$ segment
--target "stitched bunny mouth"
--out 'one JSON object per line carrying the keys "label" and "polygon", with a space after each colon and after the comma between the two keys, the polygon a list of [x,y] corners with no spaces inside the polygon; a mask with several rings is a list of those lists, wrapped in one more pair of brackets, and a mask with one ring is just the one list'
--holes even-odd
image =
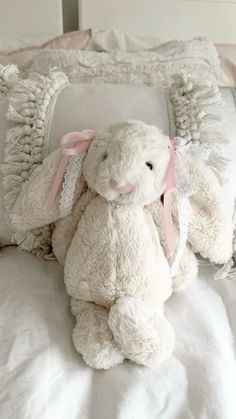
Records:
{"label": "stitched bunny mouth", "polygon": [[113,179],[112,179],[109,181],[109,185],[112,190],[120,194],[120,195],[127,194],[133,191],[133,185],[132,185],[129,183],[128,183],[123,186],[119,186],[119,184]]}

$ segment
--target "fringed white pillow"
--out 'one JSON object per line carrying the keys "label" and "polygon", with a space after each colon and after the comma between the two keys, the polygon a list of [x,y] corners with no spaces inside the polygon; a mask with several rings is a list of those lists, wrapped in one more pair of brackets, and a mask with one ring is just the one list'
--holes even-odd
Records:
{"label": "fringed white pillow", "polygon": [[[218,133],[218,127],[214,127],[214,121],[220,118],[217,114],[211,111],[212,104],[220,103],[220,97],[218,89],[213,82],[199,82],[183,74],[176,77],[170,90],[158,87],[126,84],[69,84],[66,76],[60,72],[54,71],[45,76],[34,73],[27,79],[16,79],[8,97],[8,104],[7,117],[11,124],[6,137],[5,160],[2,169],[4,177],[5,199],[5,210],[7,222],[11,226],[13,209],[22,187],[42,162],[45,156],[59,147],[60,138],[67,132],[76,130],[100,128],[125,119],[138,119],[158,125],[171,137],[176,135],[184,137],[183,146],[191,147],[194,153],[202,153],[202,157],[207,161],[220,176],[226,161],[221,157],[220,141],[224,140],[224,133]],[[51,226],[46,226],[33,231],[23,231],[14,234],[14,240],[21,248],[46,257],[51,257]]]}
{"label": "fringed white pillow", "polygon": [[[4,157],[4,153],[5,141],[6,133],[10,126],[10,122],[5,117],[7,111],[8,103],[8,95],[12,87],[18,78],[19,72],[16,66],[12,65],[4,66],[0,65],[0,166],[2,165]],[[1,170],[0,172],[0,247],[11,243],[11,237],[13,233],[5,221],[4,215],[3,198],[4,194],[3,185],[3,178]]]}
{"label": "fringed white pillow", "polygon": [[[62,73],[53,73],[46,77],[35,74],[31,75],[28,80],[20,79],[17,67],[9,65],[5,67],[1,66],[0,79],[0,93],[2,96],[1,108],[3,113],[0,123],[2,128],[1,135],[1,155],[5,162],[1,166],[1,171],[3,178],[0,182],[1,193],[0,198],[0,208],[4,209],[4,213],[0,214],[1,218],[0,229],[0,241],[1,245],[11,244],[14,239],[13,233],[9,219],[9,214],[20,192],[22,185],[26,182],[37,166],[41,164],[44,158],[48,153],[49,132],[47,122],[49,120],[50,106],[63,87],[67,82],[66,76]],[[30,251],[38,247],[42,254],[50,254],[50,226],[34,231],[31,235],[27,234],[18,241],[19,246],[23,241],[27,244],[21,248],[27,247]],[[3,200],[4,193],[2,187],[6,192]]]}

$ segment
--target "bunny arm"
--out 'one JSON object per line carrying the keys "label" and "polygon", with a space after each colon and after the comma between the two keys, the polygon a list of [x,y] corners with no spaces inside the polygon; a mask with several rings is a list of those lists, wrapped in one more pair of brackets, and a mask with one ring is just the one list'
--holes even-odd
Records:
{"label": "bunny arm", "polygon": [[[61,156],[60,150],[58,149],[50,154],[39,167],[35,169],[29,180],[25,182],[13,207],[8,217],[10,225],[15,230],[19,232],[35,229],[52,223],[61,218],[58,210],[60,198],[60,192],[56,197],[55,201],[49,210],[46,203],[48,195],[53,179],[58,167]],[[75,199],[77,199],[83,192],[85,188],[85,182],[82,177],[81,179],[79,179],[75,193]]]}
{"label": "bunny arm", "polygon": [[[174,292],[179,291],[184,289],[188,286],[189,282],[197,278],[198,268],[197,260],[193,252],[187,244],[183,254],[176,274],[173,278],[172,283],[172,288]],[[146,210],[151,213],[155,224],[157,228],[161,244],[166,256],[168,252],[166,238],[164,222],[164,212],[163,205],[160,199],[159,199],[154,202],[146,207]],[[176,226],[174,223],[175,245],[177,248],[179,234]],[[172,265],[175,255],[168,259],[169,263]]]}
{"label": "bunny arm", "polygon": [[188,242],[191,244],[194,251],[200,253],[204,258],[208,258],[212,263],[224,263],[228,261],[232,254],[233,228],[232,209],[224,202],[223,191],[216,176],[210,167],[200,160],[194,159],[189,166],[191,175],[196,185],[196,191],[189,199],[189,206],[188,211],[189,215],[188,236]]}
{"label": "bunny arm", "polygon": [[69,248],[73,239],[74,235],[77,230],[80,221],[87,207],[92,200],[97,194],[91,191],[92,190],[87,189],[76,202],[72,210],[72,214],[64,218],[59,220],[55,223],[55,227],[52,236],[52,245],[53,251],[59,263],[64,266],[66,255]]}

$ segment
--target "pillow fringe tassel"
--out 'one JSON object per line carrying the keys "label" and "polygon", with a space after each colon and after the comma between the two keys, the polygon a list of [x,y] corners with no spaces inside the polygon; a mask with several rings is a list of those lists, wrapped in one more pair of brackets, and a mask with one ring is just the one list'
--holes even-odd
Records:
{"label": "pillow fringe tassel", "polygon": [[[4,79],[7,86],[13,85],[8,97],[9,104],[7,114],[7,118],[17,125],[7,131],[4,165],[2,165],[3,179],[3,186],[6,191],[4,199],[4,203],[7,223],[11,224],[9,216],[23,185],[30,177],[33,172],[42,162],[46,154],[47,145],[46,125],[48,114],[48,109],[52,98],[61,91],[68,82],[67,77],[61,72],[52,71],[47,77],[40,75],[36,73],[32,73],[27,80],[20,79],[16,80],[15,78],[18,74],[15,67],[10,66],[7,72],[0,68],[0,96],[2,87],[1,79]],[[51,258],[51,226],[46,226],[39,229],[22,233],[17,232],[13,236],[12,240],[19,245],[19,249],[26,250],[46,258]]]}

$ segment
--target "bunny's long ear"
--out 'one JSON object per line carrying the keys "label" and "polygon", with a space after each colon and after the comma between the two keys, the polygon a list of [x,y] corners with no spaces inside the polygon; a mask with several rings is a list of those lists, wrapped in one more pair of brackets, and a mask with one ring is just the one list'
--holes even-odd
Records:
{"label": "bunny's long ear", "polygon": [[53,207],[54,202],[65,176],[59,208],[59,212],[61,216],[65,216],[71,213],[77,181],[82,172],[82,160],[90,145],[95,136],[95,132],[93,131],[84,130],[80,132],[71,132],[63,136],[61,140],[61,159],[50,188],[47,200],[46,205],[49,210]]}
{"label": "bunny's long ear", "polygon": [[[24,232],[50,224],[70,213],[74,202],[81,194],[85,187],[85,183],[80,174],[82,166],[82,158],[85,154],[94,136],[94,132],[79,132],[66,134],[61,140],[61,148],[50,154],[35,171],[23,187],[17,200],[8,217],[12,230],[19,232]],[[64,211],[61,211],[61,203],[64,203]],[[65,185],[63,185],[64,174],[66,179]]]}
{"label": "bunny's long ear", "polygon": [[189,215],[188,240],[195,252],[199,252],[203,257],[207,258],[212,262],[218,264],[224,264],[232,257],[233,223],[232,210],[225,200],[224,194],[217,178],[209,166],[203,162],[198,160],[192,159],[190,166],[191,174],[196,184],[197,188],[196,192],[189,198]]}

